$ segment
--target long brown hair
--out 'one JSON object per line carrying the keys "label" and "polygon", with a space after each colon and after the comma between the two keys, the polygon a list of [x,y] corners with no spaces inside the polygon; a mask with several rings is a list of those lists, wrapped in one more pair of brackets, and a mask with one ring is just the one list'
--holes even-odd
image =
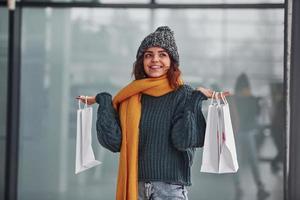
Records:
{"label": "long brown hair", "polygon": [[[178,63],[175,62],[171,56],[170,55],[171,63],[170,68],[167,73],[167,77],[170,85],[173,89],[178,89],[180,85],[180,80],[179,80],[181,73]],[[135,78],[135,80],[139,80],[142,79],[147,78],[147,76],[144,70],[143,61],[143,57],[145,56],[141,55],[134,63],[133,66],[133,70],[132,74]]]}

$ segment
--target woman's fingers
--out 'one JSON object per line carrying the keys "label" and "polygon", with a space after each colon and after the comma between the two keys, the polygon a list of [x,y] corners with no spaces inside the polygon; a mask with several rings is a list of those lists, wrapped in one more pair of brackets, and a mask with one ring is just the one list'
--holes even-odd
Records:
{"label": "woman's fingers", "polygon": [[[86,96],[78,96],[75,98],[79,100],[83,103],[86,103],[87,100],[87,104],[89,104],[88,98],[90,97]],[[86,98],[87,98],[88,99],[86,99]]]}
{"label": "woman's fingers", "polygon": [[229,91],[224,91],[224,92],[216,92],[217,96],[215,97],[220,98],[221,98],[221,93],[222,93],[222,94],[224,97],[229,96],[231,95]]}
{"label": "woman's fingers", "polygon": [[[221,92],[217,92],[210,89],[205,88],[201,87],[198,87],[197,90],[201,91],[203,94],[209,98],[212,98],[213,93],[215,92],[215,96],[216,94],[215,98],[221,98]],[[228,91],[224,91],[223,90],[222,95],[226,97],[226,96],[230,96],[232,94]]]}
{"label": "woman's fingers", "polygon": [[197,90],[201,91],[206,97],[211,98],[211,97],[213,93],[213,91],[209,89],[201,87],[198,87]]}
{"label": "woman's fingers", "polygon": [[87,97],[88,99],[88,96],[78,96],[75,98],[82,101],[84,100],[85,102],[86,98]]}
{"label": "woman's fingers", "polygon": [[89,105],[96,103],[95,96],[77,96],[76,99],[81,101],[83,103],[87,103]]}
{"label": "woman's fingers", "polygon": [[230,96],[232,94],[228,91],[224,91],[223,93],[222,91],[223,96]]}

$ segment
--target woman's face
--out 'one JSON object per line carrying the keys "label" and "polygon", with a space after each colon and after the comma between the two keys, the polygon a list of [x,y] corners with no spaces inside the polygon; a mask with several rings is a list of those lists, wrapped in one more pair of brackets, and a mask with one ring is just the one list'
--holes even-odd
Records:
{"label": "woman's face", "polygon": [[160,77],[166,74],[170,68],[171,61],[169,55],[163,48],[157,47],[150,47],[145,51],[143,59],[144,70],[147,76],[147,77],[154,78]]}

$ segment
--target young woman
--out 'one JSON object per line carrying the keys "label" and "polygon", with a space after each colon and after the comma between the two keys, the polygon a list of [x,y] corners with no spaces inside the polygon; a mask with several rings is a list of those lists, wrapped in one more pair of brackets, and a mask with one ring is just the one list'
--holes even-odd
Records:
{"label": "young woman", "polygon": [[[116,200],[144,200],[148,199],[157,200],[188,200],[186,187],[191,185],[191,169],[195,148],[203,146],[206,123],[201,110],[202,101],[212,96],[212,90],[200,87],[195,90],[182,82],[179,66],[179,57],[173,33],[168,26],[163,26],[147,36],[142,42],[137,52],[133,73],[135,80],[119,91],[114,98],[107,92],[100,93],[95,96],[88,97],[88,104],[98,103],[97,128],[97,136],[101,145],[113,152],[120,152],[120,156]],[[86,97],[80,96],[76,98],[84,102]],[[223,95],[229,95],[226,91]]]}

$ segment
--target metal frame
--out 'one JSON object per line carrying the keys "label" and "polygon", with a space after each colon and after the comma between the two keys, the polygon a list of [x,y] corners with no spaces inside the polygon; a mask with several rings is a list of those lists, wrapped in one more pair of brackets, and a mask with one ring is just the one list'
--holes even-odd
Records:
{"label": "metal frame", "polygon": [[[275,4],[276,3],[269,4],[263,3],[265,4],[166,4],[156,3],[155,0],[151,0],[151,2],[147,3],[130,3],[126,4],[118,3],[108,3],[92,2],[94,1],[88,2],[82,2],[78,1],[74,2],[60,2],[42,1],[22,0],[24,1],[16,2],[17,7],[43,7],[66,8],[76,7],[99,8],[127,8],[134,9],[132,8],[161,9],[283,9],[285,4],[281,3]],[[6,5],[6,2],[1,2],[0,0],[0,5]]]}
{"label": "metal frame", "polygon": [[300,138],[299,134],[300,126],[299,122],[300,114],[300,106],[299,101],[300,95],[300,91],[299,87],[300,83],[300,67],[299,69],[300,60],[299,56],[300,50],[300,13],[300,0],[290,0],[289,3],[291,3],[290,7],[292,8],[292,20],[290,26],[291,34],[291,38],[290,73],[290,80],[288,80],[290,84],[289,104],[290,108],[289,116],[290,120],[289,128],[290,128],[289,135],[290,133],[289,150],[288,173],[287,172],[288,196],[287,194],[289,200],[300,199],[300,192],[299,188],[300,180],[300,159],[299,154],[300,148],[299,144]]}
{"label": "metal frame", "polygon": [[18,178],[18,173],[19,139],[19,123],[20,91],[20,80],[21,74],[20,61],[21,57],[20,53],[21,39],[21,22],[22,8],[17,8],[13,11],[9,11],[9,30],[8,53],[8,64],[7,105],[7,113],[6,128],[7,138],[6,142],[5,175],[5,187],[4,198],[7,200],[17,200]]}
{"label": "metal frame", "polygon": [[[286,114],[288,110],[287,104],[288,94],[288,82],[287,84],[288,76],[288,69],[287,62],[288,58],[287,56],[289,51],[288,50],[289,43],[288,40],[288,3],[287,1],[289,0],[285,0],[284,17],[284,63],[284,88],[283,94],[285,98],[284,99],[284,110]],[[284,164],[284,169],[283,167],[284,175],[284,181],[283,179],[284,186],[283,184],[284,190],[284,200],[289,200],[288,193],[289,193],[288,190],[289,189],[287,181],[287,159],[288,161],[287,156],[284,156],[283,160]],[[283,140],[284,147],[285,153],[284,155],[288,155],[287,150],[287,136],[288,132],[287,131],[289,129],[285,129],[286,131],[287,134],[286,133],[285,137],[282,138]],[[285,127],[287,127],[287,116],[285,116],[284,128]]]}
{"label": "metal frame", "polygon": [[[61,2],[41,1],[23,0],[20,2],[16,2],[16,11],[9,11],[9,48],[8,69],[7,120],[7,134],[6,157],[6,161],[5,165],[6,169],[5,178],[5,200],[17,200],[18,183],[19,131],[19,117],[20,97],[21,57],[20,53],[21,45],[21,33],[22,9],[30,7],[43,8],[49,7],[58,8],[74,8],[78,7],[93,8],[113,8],[117,9],[121,8],[134,9],[284,9],[285,11],[284,50],[284,83],[285,95],[287,95],[287,77],[288,69],[286,64],[288,52],[286,50],[288,45],[287,28],[287,0],[283,3],[275,4],[274,3],[268,4],[162,4],[156,3],[156,0],[152,0],[148,3],[140,4],[136,3],[124,4],[112,4],[96,2]],[[288,175],[286,166],[288,162],[285,157],[284,174],[284,200],[293,199],[289,193],[294,190],[297,191],[295,183],[297,183],[292,181],[292,177],[296,175],[300,178],[296,168],[293,168]],[[296,148],[297,144],[297,139],[293,143],[293,138],[296,134],[296,129],[291,129],[291,146],[292,150],[289,156],[294,159],[299,151],[293,151],[293,147]],[[0,6],[6,6],[6,1],[0,1]],[[292,127],[297,125],[296,122],[292,121]],[[299,112],[294,111],[293,114],[299,116]],[[291,89],[296,89],[296,83]],[[291,95],[295,102],[296,98],[292,96],[294,94]],[[296,81],[296,75],[292,80]],[[286,145],[284,148],[287,149]]]}

